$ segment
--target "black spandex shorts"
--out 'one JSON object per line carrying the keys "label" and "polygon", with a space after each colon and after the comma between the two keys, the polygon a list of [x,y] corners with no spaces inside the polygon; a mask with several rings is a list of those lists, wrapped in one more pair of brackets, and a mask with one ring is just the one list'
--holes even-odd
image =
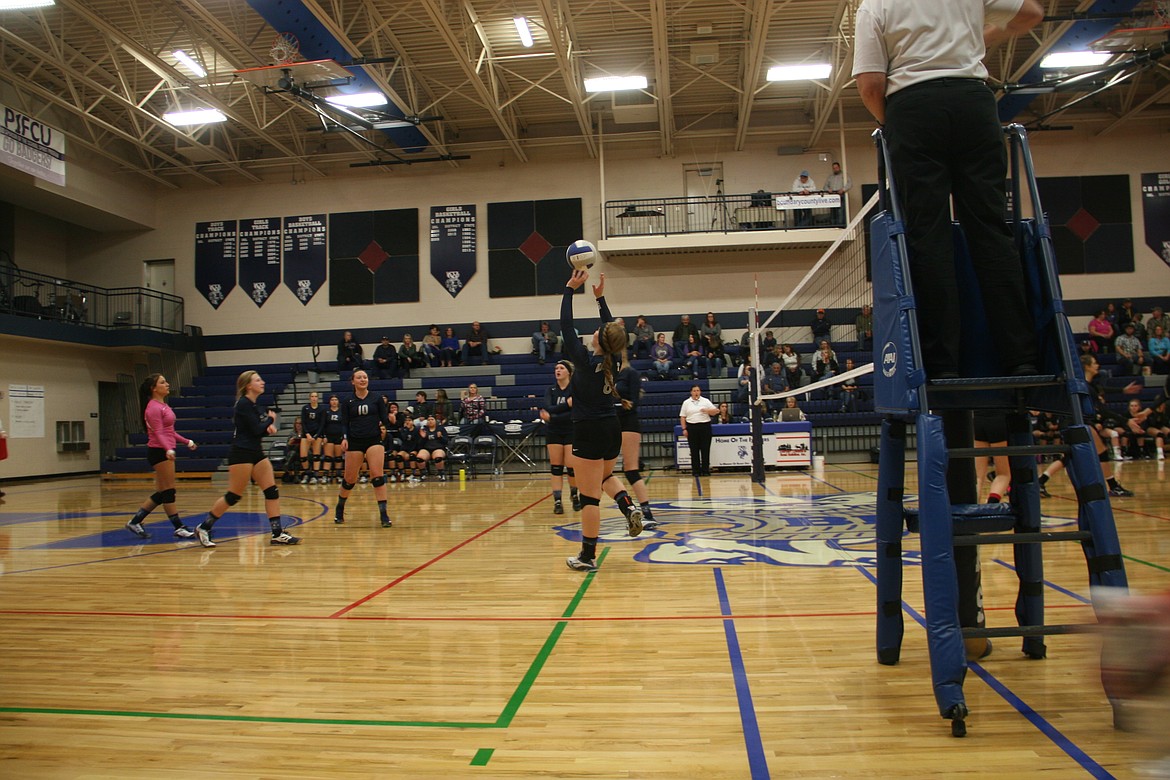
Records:
{"label": "black spandex shorts", "polygon": [[553,445],[573,445],[573,431],[570,429],[566,431],[557,431],[549,430],[546,435],[546,444]]}
{"label": "black spandex shorts", "polygon": [[618,413],[618,418],[621,431],[641,434],[640,419],[636,412],[629,412],[625,414]]}
{"label": "black spandex shorts", "polygon": [[339,445],[343,442],[344,436],[343,434],[326,434],[325,437],[326,443],[334,445]]}
{"label": "black spandex shorts", "polygon": [[349,438],[348,452],[358,452],[365,453],[369,448],[377,446],[384,446],[381,438],[371,438],[367,439],[361,438]]}
{"label": "black spandex shorts", "polygon": [[992,443],[1007,441],[1007,427],[1003,412],[987,411],[978,411],[973,414],[974,440]]}
{"label": "black spandex shorts", "polygon": [[621,452],[621,430],[617,416],[592,420],[574,421],[573,446],[573,456],[587,460],[603,460],[616,459]]}
{"label": "black spandex shorts", "polygon": [[267,457],[264,452],[237,448],[233,446],[229,451],[228,462],[229,466],[243,464],[255,465]]}
{"label": "black spandex shorts", "polygon": [[153,467],[167,460],[166,454],[167,450],[164,448],[148,447],[147,459],[149,464]]}

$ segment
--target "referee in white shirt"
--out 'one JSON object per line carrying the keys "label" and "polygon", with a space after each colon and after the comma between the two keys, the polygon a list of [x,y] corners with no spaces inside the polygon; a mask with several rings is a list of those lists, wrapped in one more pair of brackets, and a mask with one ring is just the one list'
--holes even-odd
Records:
{"label": "referee in white shirt", "polygon": [[885,129],[893,167],[892,173],[904,206],[919,321],[929,325],[919,330],[926,369],[931,378],[958,376],[960,342],[960,308],[953,253],[950,203],[953,195],[955,215],[963,227],[1004,374],[1035,374],[1034,327],[1027,307],[1021,263],[1005,220],[1006,153],[994,95],[985,82],[988,74],[982,62],[988,46],[1025,32],[1043,19],[1043,8],[1035,0],[865,0],[857,11],[853,72],[864,104]]}
{"label": "referee in white shirt", "polygon": [[692,472],[695,477],[710,475],[710,452],[712,437],[712,428],[711,417],[719,415],[718,409],[710,400],[702,396],[700,385],[692,385],[689,397],[683,403],[679,413],[683,436],[687,438],[691,456]]}

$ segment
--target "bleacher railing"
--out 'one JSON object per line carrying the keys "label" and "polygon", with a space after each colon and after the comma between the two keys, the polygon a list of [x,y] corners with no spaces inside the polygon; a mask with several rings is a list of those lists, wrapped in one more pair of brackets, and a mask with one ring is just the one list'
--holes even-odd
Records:
{"label": "bleacher railing", "polygon": [[614,200],[603,205],[603,221],[607,238],[630,236],[661,236],[700,233],[724,233],[766,230],[794,230],[833,227],[844,227],[847,210],[847,197],[821,191],[806,197],[796,193],[758,193]]}
{"label": "bleacher railing", "polygon": [[184,333],[184,302],[181,297],[138,287],[103,288],[8,266],[0,267],[0,313],[73,324],[100,329],[133,328],[172,333]]}

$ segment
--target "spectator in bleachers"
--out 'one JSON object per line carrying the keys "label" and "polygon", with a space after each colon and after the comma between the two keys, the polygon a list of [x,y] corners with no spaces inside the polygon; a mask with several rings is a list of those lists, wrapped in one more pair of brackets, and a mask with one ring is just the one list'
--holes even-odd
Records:
{"label": "spectator in bleachers", "polygon": [[1105,307],[1107,320],[1113,328],[1114,338],[1121,333],[1118,310],[1116,304],[1112,302],[1108,302]]}
{"label": "spectator in bleachers", "polygon": [[637,318],[632,332],[633,338],[632,350],[634,358],[645,357],[649,357],[651,348],[656,338],[655,333],[652,327],[648,322],[645,316],[639,315]]}
{"label": "spectator in bleachers", "polygon": [[1124,333],[1117,338],[1114,344],[1118,357],[1119,367],[1123,373],[1131,375],[1140,375],[1146,363],[1144,350],[1140,341],[1135,334],[1135,323],[1131,320],[1124,325]]}
{"label": "spectator in bleachers", "polygon": [[538,354],[538,361],[541,365],[545,364],[548,355],[557,351],[558,337],[556,333],[551,328],[547,321],[542,321],[539,326],[538,330],[532,334],[532,338],[533,352]]}
{"label": "spectator in bleachers", "polygon": [[652,361],[651,376],[656,379],[663,380],[669,379],[674,360],[674,348],[666,342],[666,333],[658,333],[656,343],[651,347],[650,356]]}
{"label": "spectator in bleachers", "polygon": [[403,376],[409,377],[411,369],[426,367],[426,359],[423,352],[414,341],[410,332],[403,335],[403,343],[398,352],[398,357],[399,365],[402,370]]}
{"label": "spectator in bleachers", "polygon": [[706,354],[696,334],[689,334],[687,339],[679,368],[681,373],[687,374],[692,379],[699,379],[699,365],[706,365]]}
{"label": "spectator in bleachers", "polygon": [[337,363],[339,372],[348,370],[352,371],[364,368],[362,346],[354,340],[351,331],[344,332],[342,341],[338,345]]}
{"label": "spectator in bleachers", "polygon": [[872,309],[870,305],[865,304],[861,307],[861,311],[855,319],[856,337],[859,351],[871,351],[873,335]]}
{"label": "spectator in bleachers", "polygon": [[437,325],[433,324],[429,327],[427,335],[423,336],[421,347],[429,366],[434,367],[440,365],[441,359],[441,347],[442,337]]}
{"label": "spectator in bleachers", "polygon": [[479,356],[482,360],[483,365],[488,365],[490,361],[490,354],[489,337],[479,321],[473,321],[464,341],[462,349],[462,362],[465,366],[470,365],[470,356]]}
{"label": "spectator in bleachers", "polygon": [[[802,170],[799,175],[793,182],[791,190],[792,194],[805,195],[811,195],[817,188],[814,180],[812,180],[807,170]],[[793,214],[796,227],[802,227],[807,226],[811,224],[811,209],[794,209]]]}
{"label": "spectator in bleachers", "polygon": [[[859,411],[859,405],[865,398],[864,393],[857,384],[856,376],[842,381],[840,386],[842,402],[840,412],[851,413]],[[844,372],[849,372],[855,368],[854,362],[852,358],[847,358],[845,364]]]}
{"label": "spectator in bleachers", "polygon": [[744,356],[743,361],[737,371],[737,387],[736,394],[734,399],[736,403],[748,403],[754,391],[755,379],[755,369],[751,362],[751,356],[749,354]]}
{"label": "spectator in bleachers", "polygon": [[372,369],[378,379],[389,379],[396,378],[399,374],[397,351],[390,341],[388,335],[382,335],[380,344],[373,353],[372,362]]}
{"label": "spectator in bleachers", "polygon": [[802,357],[795,351],[790,343],[784,343],[781,348],[781,358],[786,375],[787,384],[792,389],[796,389],[800,387],[802,383]]}
{"label": "spectator in bleachers", "polygon": [[773,331],[769,330],[765,332],[763,339],[761,339],[761,354],[769,354],[773,352],[778,345],[778,343],[774,335]]}
{"label": "spectator in bleachers", "polygon": [[1079,355],[1096,355],[1098,350],[1096,342],[1091,339],[1083,339],[1079,345]]}
{"label": "spectator in bleachers", "polygon": [[[813,365],[813,381],[819,381],[833,377],[840,373],[839,363],[835,353],[828,340],[822,340],[819,345],[819,349],[814,358]],[[837,398],[840,389],[838,385],[829,385],[828,390],[828,398]]]}
{"label": "spectator in bleachers", "polygon": [[445,331],[440,343],[440,365],[444,367],[453,367],[461,352],[459,341],[455,335],[452,327],[448,326]]}
{"label": "spectator in bleachers", "polygon": [[1109,321],[1105,309],[1099,309],[1096,314],[1090,321],[1087,328],[1090,337],[1096,345],[1098,353],[1102,354],[1111,351],[1112,344],[1115,333],[1113,326]]}
{"label": "spectator in bleachers", "polygon": [[788,396],[785,400],[785,405],[778,416],[776,421],[787,422],[795,422],[806,421],[806,417],[803,411],[799,407],[795,396]]}
{"label": "spectator in bleachers", "polygon": [[461,392],[461,425],[470,426],[470,430],[461,432],[472,436],[490,433],[487,424],[487,413],[486,398],[479,393],[476,383],[470,383],[466,391]]}
{"label": "spectator in bleachers", "polygon": [[718,322],[713,312],[708,312],[700,328],[700,334],[704,343],[709,348],[713,348],[718,347],[720,352],[722,352],[722,327]]}
{"label": "spectator in bleachers", "polygon": [[810,328],[813,343],[818,343],[823,340],[831,340],[831,331],[832,323],[827,317],[825,309],[818,308],[813,319],[810,324]]}
{"label": "spectator in bleachers", "polygon": [[427,418],[433,415],[433,405],[428,401],[426,392],[422,390],[416,392],[414,403],[406,408],[407,413],[415,420],[418,425],[425,423]]}
{"label": "spectator in bleachers", "polygon": [[1152,334],[1148,341],[1150,364],[1153,373],[1163,375],[1170,374],[1170,337],[1166,336],[1166,332],[1160,325],[1152,327]]}
{"label": "spectator in bleachers", "polygon": [[[761,387],[763,395],[773,395],[783,392],[788,389],[787,377],[780,364],[773,363],[763,378]],[[765,413],[773,418],[783,406],[785,401],[774,399],[765,401]]]}
{"label": "spectator in bleachers", "polygon": [[700,335],[699,329],[691,322],[689,315],[685,314],[680,317],[680,322],[674,331],[671,339],[675,350],[675,358],[682,359],[689,350],[688,344],[690,336],[694,336],[696,343]]}
{"label": "spectator in bleachers", "polygon": [[1145,327],[1148,334],[1152,334],[1155,327],[1161,326],[1163,333],[1170,333],[1170,315],[1164,315],[1162,306],[1153,306],[1151,315],[1145,323]]}
{"label": "spectator in bleachers", "polygon": [[448,397],[447,391],[441,387],[436,390],[436,396],[432,412],[440,424],[445,425],[454,419],[452,405]]}
{"label": "spectator in bleachers", "polygon": [[718,414],[712,421],[713,424],[732,424],[738,422],[731,414],[729,406],[727,402],[722,402],[718,404]]}
{"label": "spectator in bleachers", "polygon": [[1120,332],[1124,332],[1125,325],[1133,321],[1136,313],[1132,300],[1126,297],[1122,302],[1117,314],[1117,326]]}
{"label": "spectator in bleachers", "polygon": [[1135,328],[1134,334],[1143,345],[1147,342],[1148,336],[1147,327],[1143,320],[1143,315],[1139,312],[1134,314],[1132,321],[1131,321]]}

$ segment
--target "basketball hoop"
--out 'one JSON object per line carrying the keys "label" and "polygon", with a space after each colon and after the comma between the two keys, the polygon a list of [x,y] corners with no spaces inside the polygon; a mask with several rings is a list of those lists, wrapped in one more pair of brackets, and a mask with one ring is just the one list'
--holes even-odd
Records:
{"label": "basketball hoop", "polygon": [[299,42],[296,36],[291,33],[277,33],[269,53],[275,65],[282,65],[294,62],[299,59]]}

